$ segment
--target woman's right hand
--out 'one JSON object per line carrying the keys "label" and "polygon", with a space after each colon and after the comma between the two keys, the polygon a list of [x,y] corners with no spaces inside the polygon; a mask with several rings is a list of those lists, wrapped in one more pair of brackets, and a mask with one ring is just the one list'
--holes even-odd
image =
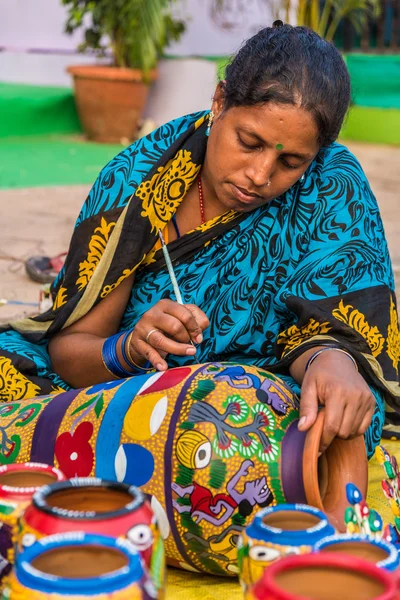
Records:
{"label": "woman's right hand", "polygon": [[196,352],[195,348],[191,345],[190,340],[197,344],[201,343],[203,339],[202,333],[209,325],[209,320],[203,311],[194,304],[181,305],[169,299],[162,299],[144,314],[136,325],[130,338],[130,346],[129,350],[135,362],[142,365],[147,360],[159,371],[167,370],[168,366],[164,358],[167,354],[183,356],[194,356]]}

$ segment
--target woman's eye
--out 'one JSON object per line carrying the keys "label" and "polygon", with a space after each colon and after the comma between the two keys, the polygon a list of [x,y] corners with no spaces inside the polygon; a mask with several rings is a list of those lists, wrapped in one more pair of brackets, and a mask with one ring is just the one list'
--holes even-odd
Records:
{"label": "woman's eye", "polygon": [[246,143],[238,134],[238,140],[241,146],[246,149],[249,150],[255,150],[259,148],[259,146],[257,145],[253,145]]}
{"label": "woman's eye", "polygon": [[286,168],[291,169],[297,169],[300,167],[297,165],[294,166],[290,164],[283,158],[281,159],[283,164],[284,164]]}

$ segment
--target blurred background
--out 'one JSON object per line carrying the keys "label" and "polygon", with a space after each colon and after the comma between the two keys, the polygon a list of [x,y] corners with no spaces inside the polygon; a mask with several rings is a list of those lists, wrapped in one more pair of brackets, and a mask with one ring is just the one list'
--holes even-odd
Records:
{"label": "blurred background", "polygon": [[[52,257],[67,250],[73,224],[90,186],[105,163],[131,142],[169,120],[187,113],[209,108],[216,83],[223,77],[225,65],[246,38],[276,19],[311,27],[339,48],[348,66],[353,86],[353,105],[340,137],[357,155],[366,171],[381,207],[395,267],[400,264],[400,253],[394,240],[400,232],[400,213],[398,198],[400,180],[400,0],[245,0],[0,0],[0,212],[3,224],[0,244],[0,320],[34,309],[39,287],[25,274],[25,260],[32,255]],[[31,307],[16,303],[29,302]]]}

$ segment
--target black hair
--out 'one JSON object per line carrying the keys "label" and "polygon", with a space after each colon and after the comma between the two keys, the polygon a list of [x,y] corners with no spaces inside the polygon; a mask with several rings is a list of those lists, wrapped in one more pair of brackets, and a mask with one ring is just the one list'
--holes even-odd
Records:
{"label": "black hair", "polygon": [[224,96],[224,110],[240,106],[251,106],[270,102],[297,105],[308,111],[312,114],[318,129],[320,146],[326,146],[335,141],[338,136],[350,103],[351,88],[349,75],[345,64],[338,50],[334,46],[306,27],[296,27],[276,22],[273,27],[264,28],[251,38],[247,40],[227,67],[225,81],[221,83]]}
{"label": "black hair", "polygon": [[[238,506],[238,511],[241,516],[246,517],[250,516],[252,514],[254,507],[247,499],[243,499],[245,500],[241,500]],[[274,498],[273,494],[271,493],[265,501],[257,504],[258,508],[263,508],[268,506],[273,502]]]}

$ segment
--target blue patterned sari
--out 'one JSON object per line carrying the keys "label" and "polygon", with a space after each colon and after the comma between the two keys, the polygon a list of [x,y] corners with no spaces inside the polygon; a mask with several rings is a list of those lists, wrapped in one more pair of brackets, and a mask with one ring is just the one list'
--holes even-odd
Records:
{"label": "blue patterned sari", "polygon": [[[377,401],[375,416],[366,436],[369,454],[379,442],[385,416],[396,424],[400,401],[398,374],[400,343],[392,270],[378,207],[359,163],[344,146],[334,144],[321,150],[301,181],[270,203],[247,214],[228,213],[169,243],[169,249],[184,301],[198,305],[211,320],[197,355],[201,362],[224,361],[254,365],[277,372],[299,393],[299,387],[288,374],[288,366],[302,353],[313,346],[334,345],[352,352]],[[167,124],[123,151],[103,169],[79,215],[66,264],[53,288],[54,308],[44,315],[11,324],[0,336],[0,396],[3,400],[19,399],[68,387],[52,370],[47,351],[48,339],[63,327],[77,320],[128,276],[135,271],[135,280],[129,302],[120,326],[121,331],[131,329],[141,316],[160,299],[174,297],[162,252],[155,247],[157,229],[168,223],[199,171],[205,154],[207,113],[197,113]],[[170,367],[189,363],[194,359],[169,355],[167,359]],[[6,381],[6,369],[14,369],[10,385]]]}

